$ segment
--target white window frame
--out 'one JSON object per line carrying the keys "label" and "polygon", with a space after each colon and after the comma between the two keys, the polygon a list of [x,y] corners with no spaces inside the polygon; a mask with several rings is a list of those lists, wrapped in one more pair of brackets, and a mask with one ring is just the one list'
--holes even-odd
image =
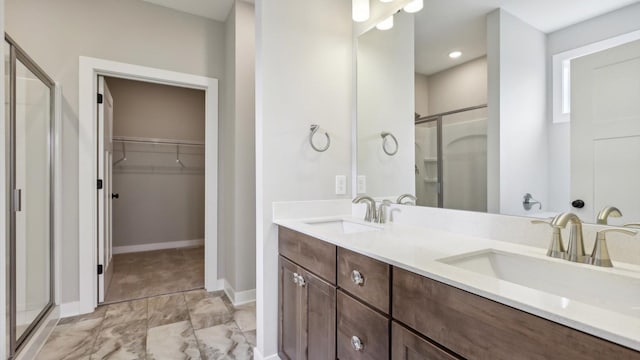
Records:
{"label": "white window frame", "polygon": [[570,122],[571,95],[570,86],[570,73],[571,61],[575,59],[611,48],[625,44],[633,41],[640,40],[640,30],[638,30],[587,45],[557,54],[552,56],[553,102],[553,124],[566,123]]}

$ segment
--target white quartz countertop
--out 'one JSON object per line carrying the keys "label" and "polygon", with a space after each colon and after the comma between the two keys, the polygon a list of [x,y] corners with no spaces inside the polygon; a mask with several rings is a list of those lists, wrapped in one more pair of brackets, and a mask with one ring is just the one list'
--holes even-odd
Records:
{"label": "white quartz countertop", "polygon": [[[546,250],[512,243],[468,236],[426,228],[392,223],[381,225],[382,230],[347,234],[342,234],[309,224],[313,222],[345,219],[351,222],[373,225],[351,217],[337,217],[285,220],[274,220],[277,224],[418,274],[492,300],[630,348],[640,351],[640,318],[572,300],[570,293],[560,296],[519,285],[443,263],[436,260],[467,253],[491,249],[565,263],[575,266],[623,275],[640,280],[640,266],[616,263],[614,268],[599,268],[589,265],[570,263],[564,260],[546,258]],[[640,289],[637,289],[639,307],[640,311]],[[561,278],[563,273],[553,275]],[[586,283],[581,286],[593,286]]]}

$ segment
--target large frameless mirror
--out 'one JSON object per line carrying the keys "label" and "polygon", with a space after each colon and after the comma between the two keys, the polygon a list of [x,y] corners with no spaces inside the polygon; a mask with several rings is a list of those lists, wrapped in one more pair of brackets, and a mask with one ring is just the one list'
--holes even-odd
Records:
{"label": "large frameless mirror", "polygon": [[[640,33],[640,2],[636,0],[616,0],[587,4],[564,0],[542,4],[501,3],[491,0],[434,0],[425,3],[422,11],[411,15],[402,11],[393,15],[393,27],[374,27],[359,36],[357,42],[357,187],[354,192],[395,202],[401,194],[414,195],[416,205],[544,218],[566,211],[576,212],[585,222],[619,224],[640,223],[640,197],[637,192],[638,167],[629,165],[640,163]],[[598,216],[601,210],[612,206],[618,208],[623,216],[605,219]],[[394,133],[396,142],[383,137],[383,133]]]}

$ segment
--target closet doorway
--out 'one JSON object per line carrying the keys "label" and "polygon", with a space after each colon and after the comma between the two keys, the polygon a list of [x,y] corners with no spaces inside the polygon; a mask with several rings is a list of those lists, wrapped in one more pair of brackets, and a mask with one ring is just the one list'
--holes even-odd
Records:
{"label": "closet doorway", "polygon": [[98,198],[98,303],[111,303],[204,288],[205,173],[205,91],[201,90],[100,75],[98,79],[98,154],[98,177],[102,182]]}

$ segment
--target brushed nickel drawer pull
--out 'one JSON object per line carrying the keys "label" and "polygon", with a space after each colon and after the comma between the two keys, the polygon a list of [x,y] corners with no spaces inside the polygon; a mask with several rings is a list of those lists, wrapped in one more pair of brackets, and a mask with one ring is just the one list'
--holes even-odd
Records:
{"label": "brushed nickel drawer pull", "polygon": [[365,285],[364,284],[364,278],[361,273],[357,270],[353,270],[351,274],[351,278],[354,283],[359,286]]}
{"label": "brushed nickel drawer pull", "polygon": [[359,352],[364,350],[364,345],[362,341],[359,337],[355,336],[352,336],[351,341],[352,346],[354,350]]}

